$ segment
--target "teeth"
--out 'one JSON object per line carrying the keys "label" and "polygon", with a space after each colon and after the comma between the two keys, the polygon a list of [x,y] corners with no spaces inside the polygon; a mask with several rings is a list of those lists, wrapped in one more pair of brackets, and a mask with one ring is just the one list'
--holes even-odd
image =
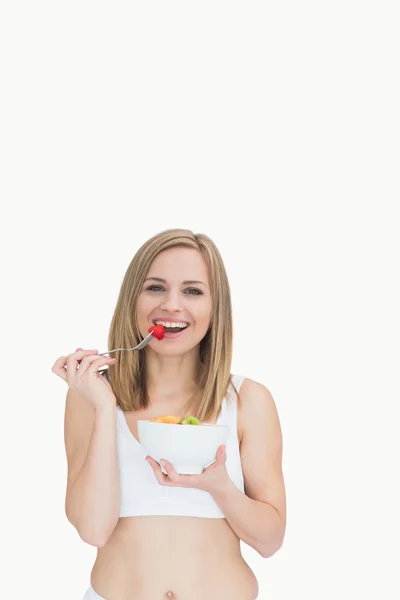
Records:
{"label": "teeth", "polygon": [[174,322],[156,321],[156,325],[161,324],[165,327],[172,328],[170,327],[181,328],[186,328],[188,324],[184,323]]}

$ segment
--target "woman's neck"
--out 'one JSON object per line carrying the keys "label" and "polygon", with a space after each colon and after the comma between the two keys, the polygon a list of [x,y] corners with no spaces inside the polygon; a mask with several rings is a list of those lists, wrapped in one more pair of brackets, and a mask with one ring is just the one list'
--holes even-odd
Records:
{"label": "woman's neck", "polygon": [[153,352],[146,357],[146,364],[147,382],[149,397],[157,401],[164,401],[175,400],[179,402],[186,398],[186,400],[197,391],[197,386],[199,370],[201,365],[198,354],[188,353],[182,356],[164,357]]}

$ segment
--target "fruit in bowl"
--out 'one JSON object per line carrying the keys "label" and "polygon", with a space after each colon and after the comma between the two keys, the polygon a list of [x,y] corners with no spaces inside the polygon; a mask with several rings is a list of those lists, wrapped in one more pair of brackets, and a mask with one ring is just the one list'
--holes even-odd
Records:
{"label": "fruit in bowl", "polygon": [[173,424],[194,425],[203,425],[200,420],[193,416],[189,416],[182,419],[180,416],[170,415],[164,415],[157,417],[150,422],[154,422],[167,423]]}
{"label": "fruit in bowl", "polygon": [[163,415],[165,416],[160,416],[152,420],[151,422],[167,423],[172,424],[180,424],[181,422],[181,418],[180,416],[170,415]]}
{"label": "fruit in bowl", "polygon": [[[214,461],[219,446],[226,443],[229,432],[229,426],[203,423],[194,416],[182,417],[175,415],[163,415],[151,420],[138,420],[138,437],[146,453],[159,463],[162,458],[168,460],[179,474],[201,474],[204,468]],[[166,473],[163,467],[162,472]]]}

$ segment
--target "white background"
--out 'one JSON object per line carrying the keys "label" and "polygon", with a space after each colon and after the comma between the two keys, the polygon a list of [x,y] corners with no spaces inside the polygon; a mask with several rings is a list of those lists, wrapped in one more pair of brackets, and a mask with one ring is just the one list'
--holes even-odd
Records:
{"label": "white background", "polygon": [[399,599],[400,587],[395,571],[399,561],[398,422],[394,416],[399,400],[399,221],[394,212],[399,202],[399,35],[394,2],[376,1],[232,2],[0,1],[1,169],[2,320],[1,519],[1,597],[9,599],[82,600],[96,550],[83,543],[64,515],[66,468],[63,435],[65,384],[50,371],[55,359],[80,347],[106,350],[108,329],[125,270],[137,249],[149,237],[165,228],[182,227],[209,234],[221,250],[231,282],[235,325],[233,372],[253,377],[269,388],[278,406],[284,438],[284,471],[289,512],[284,547],[268,561],[243,544],[243,553],[259,580],[261,600],[350,600],[361,598]]}

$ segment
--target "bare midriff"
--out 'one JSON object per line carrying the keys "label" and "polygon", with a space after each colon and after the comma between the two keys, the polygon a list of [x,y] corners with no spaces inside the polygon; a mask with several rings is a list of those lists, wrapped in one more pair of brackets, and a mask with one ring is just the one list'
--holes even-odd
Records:
{"label": "bare midriff", "polygon": [[255,600],[258,595],[258,585],[256,577],[241,554],[240,542],[225,518],[206,518],[182,516],[152,516],[121,517],[106,546],[98,549],[97,557],[91,573],[91,583],[94,590],[106,600]]}

